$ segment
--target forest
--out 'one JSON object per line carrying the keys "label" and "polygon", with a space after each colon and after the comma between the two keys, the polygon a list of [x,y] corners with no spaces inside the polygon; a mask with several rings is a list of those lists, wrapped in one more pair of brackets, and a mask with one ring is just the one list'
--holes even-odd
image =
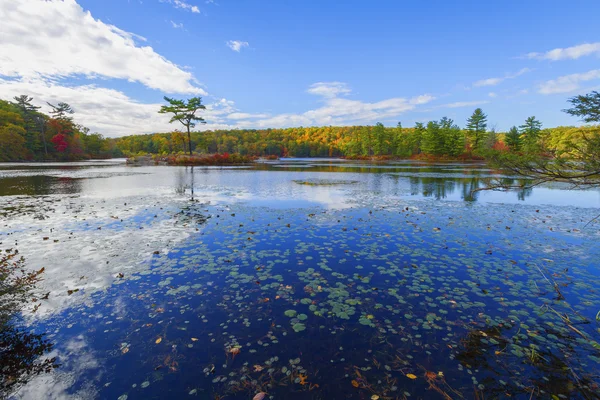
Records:
{"label": "forest", "polygon": [[89,129],[81,125],[74,123],[72,116],[74,112],[70,105],[66,103],[59,103],[55,105],[48,103],[52,110],[49,115],[40,112],[39,107],[32,104],[33,98],[24,95],[15,97],[13,101],[0,100],[0,162],[17,161],[73,161],[93,158],[98,159],[119,157],[123,156],[114,139],[104,137],[98,133],[90,133]]}
{"label": "forest", "polygon": [[275,129],[240,129],[190,132],[189,140],[186,133],[178,130],[166,133],[140,134],[116,138],[106,138],[73,121],[74,110],[66,103],[49,104],[52,110],[48,115],[39,112],[39,107],[33,105],[31,96],[16,96],[13,101],[0,100],[0,161],[32,161],[59,160],[63,161],[120,157],[146,154],[169,155],[188,152],[207,154],[239,154],[244,156],[303,157],[392,158],[453,159],[483,159],[493,150],[509,153],[555,155],[580,146],[587,137],[597,135],[598,126],[542,128],[542,123],[533,116],[504,132],[488,129],[487,115],[478,107],[461,128],[455,121],[447,117],[405,128],[399,123],[394,127],[386,127],[381,123],[371,126],[350,126],[302,127]]}
{"label": "forest", "polygon": [[[530,117],[519,126],[514,126],[507,132],[497,132],[493,129],[487,130],[486,115],[478,108],[462,129],[452,119],[444,118],[424,124],[418,123],[413,127],[403,127],[400,123],[395,127],[386,127],[380,123],[373,126],[321,127],[302,127],[281,129],[196,131],[191,133],[191,150],[201,153],[236,153],[253,156],[304,157],[395,158],[469,159],[485,157],[488,149],[522,153],[546,152],[550,155],[580,141],[584,137],[597,131],[595,126],[576,127],[572,126],[543,129],[541,123],[534,117]],[[127,136],[117,139],[117,146],[125,155],[152,154],[172,154],[189,150],[185,133],[175,130],[174,132]]]}

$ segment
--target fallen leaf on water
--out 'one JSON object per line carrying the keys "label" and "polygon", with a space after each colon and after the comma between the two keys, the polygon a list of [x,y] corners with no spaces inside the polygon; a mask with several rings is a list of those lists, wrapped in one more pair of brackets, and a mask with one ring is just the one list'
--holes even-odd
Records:
{"label": "fallen leaf on water", "polygon": [[417,376],[413,374],[409,374],[411,373],[407,374],[406,373],[406,377],[407,377],[414,380],[415,378],[416,380]]}
{"label": "fallen leaf on water", "polygon": [[256,394],[253,398],[253,400],[262,400],[266,397],[266,393],[264,392],[260,392]]}
{"label": "fallen leaf on water", "polygon": [[161,337],[160,337],[156,339],[155,343],[157,344],[161,343],[162,339]]}
{"label": "fallen leaf on water", "polygon": [[122,354],[125,354],[129,352],[129,347],[125,347],[121,350]]}
{"label": "fallen leaf on water", "polygon": [[198,341],[200,339],[192,337],[191,340],[194,342]]}
{"label": "fallen leaf on water", "polygon": [[357,388],[359,387],[359,383],[355,380],[352,380],[351,383],[353,387]]}
{"label": "fallen leaf on water", "polygon": [[436,379],[437,378],[437,374],[436,373],[431,371],[427,371],[425,375],[428,380]]}
{"label": "fallen leaf on water", "polygon": [[371,396],[371,400],[378,400],[380,397],[377,395],[375,394]]}

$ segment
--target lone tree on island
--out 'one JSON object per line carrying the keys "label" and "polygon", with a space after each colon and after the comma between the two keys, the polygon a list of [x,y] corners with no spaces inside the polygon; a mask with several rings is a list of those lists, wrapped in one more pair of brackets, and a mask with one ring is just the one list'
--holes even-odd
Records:
{"label": "lone tree on island", "polygon": [[207,109],[202,103],[201,97],[193,97],[186,101],[170,98],[165,96],[164,99],[170,104],[161,106],[159,113],[164,114],[169,113],[173,114],[169,122],[170,123],[177,121],[181,123],[187,130],[189,154],[192,155],[191,136],[190,129],[196,126],[196,122],[203,123],[207,123],[204,119],[196,115],[196,111]]}

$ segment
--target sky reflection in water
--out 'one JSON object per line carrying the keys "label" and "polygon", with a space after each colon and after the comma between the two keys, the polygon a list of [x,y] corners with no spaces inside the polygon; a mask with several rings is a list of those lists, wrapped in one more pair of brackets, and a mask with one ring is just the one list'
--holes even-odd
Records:
{"label": "sky reflection in water", "polygon": [[[292,160],[247,168],[131,167],[111,162],[54,165],[0,164],[1,246],[16,246],[33,268],[47,267],[43,289],[52,293],[29,322],[34,329],[50,333],[62,366],[52,374],[36,378],[17,394],[23,398],[146,398],[250,398],[261,390],[277,398],[370,398],[373,394],[390,398],[443,398],[442,392],[472,398],[477,390],[498,397],[529,398],[528,386],[540,387],[539,398],[552,394],[583,398],[581,393],[569,392],[563,362],[584,380],[587,373],[598,370],[598,332],[593,322],[598,311],[599,266],[598,223],[583,226],[598,214],[599,191],[569,192],[558,186],[537,188],[526,193],[472,192],[481,178],[498,175],[481,164],[428,165],[409,161],[379,165],[337,160]],[[541,273],[555,280],[568,301],[560,301]],[[580,336],[567,326],[559,314],[568,313]]]}

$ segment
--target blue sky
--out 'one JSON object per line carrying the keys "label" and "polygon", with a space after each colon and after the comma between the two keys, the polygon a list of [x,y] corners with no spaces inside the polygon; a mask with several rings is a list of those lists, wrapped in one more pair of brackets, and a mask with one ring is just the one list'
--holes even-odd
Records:
{"label": "blue sky", "polygon": [[25,0],[18,2],[0,0],[0,30],[0,99],[23,93],[32,95],[37,103],[67,101],[75,108],[77,121],[108,136],[171,130],[166,115],[155,114],[165,94],[179,99],[201,94],[208,107],[204,129],[281,127],[309,125],[385,124],[411,126],[417,122],[449,116],[461,125],[478,105],[489,115],[489,125],[503,131],[534,114],[546,127],[579,123],[559,110],[567,107],[566,98],[600,88],[600,31],[597,27],[600,1],[510,1],[494,2],[454,1],[362,1],[138,0]]}

